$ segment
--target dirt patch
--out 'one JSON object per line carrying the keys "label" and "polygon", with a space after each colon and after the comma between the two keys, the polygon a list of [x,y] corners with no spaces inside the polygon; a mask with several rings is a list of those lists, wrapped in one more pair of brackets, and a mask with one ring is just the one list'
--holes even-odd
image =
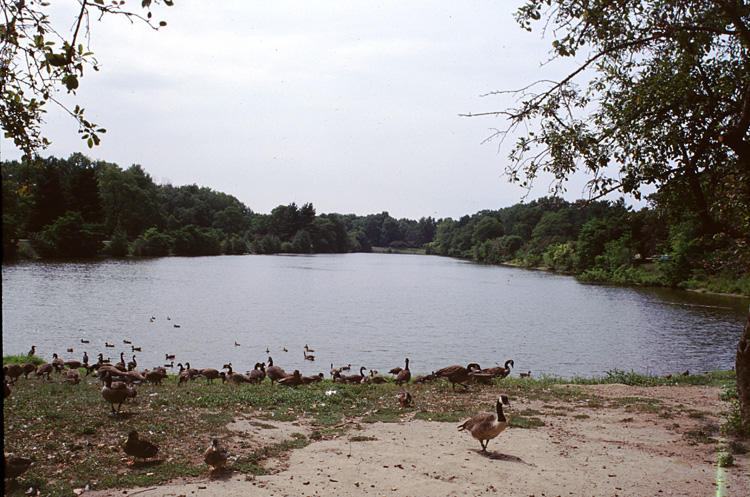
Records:
{"label": "dirt patch", "polygon": [[[716,464],[725,443],[718,428],[723,421],[719,414],[730,406],[720,400],[718,388],[694,387],[630,387],[623,385],[600,385],[586,387],[560,386],[578,394],[559,400],[510,399],[515,408],[508,415],[543,421],[539,428],[527,429],[511,426],[488,445],[489,454],[479,453],[479,443],[464,432],[457,432],[457,423],[441,423],[416,420],[409,416],[399,423],[361,424],[339,436],[318,441],[287,454],[282,462],[265,461],[273,473],[259,477],[228,472],[223,479],[209,481],[208,477],[155,487],[87,493],[91,495],[190,496],[194,495],[321,496],[466,496],[499,494],[512,496],[587,495],[632,496],[655,495],[701,495],[750,496],[750,459],[747,454],[734,454],[734,465],[723,469]],[[231,452],[244,450],[241,444],[275,443],[295,433],[309,435],[313,429],[305,422],[281,423],[259,419],[241,419],[229,425],[233,435]],[[492,409],[491,395],[487,396],[487,411]]]}

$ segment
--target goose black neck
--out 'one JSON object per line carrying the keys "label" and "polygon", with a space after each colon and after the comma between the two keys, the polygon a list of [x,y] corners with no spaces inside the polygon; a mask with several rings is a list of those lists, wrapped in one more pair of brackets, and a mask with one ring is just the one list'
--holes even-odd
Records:
{"label": "goose black neck", "polygon": [[501,402],[498,398],[497,403],[497,413],[498,421],[501,422],[505,422],[507,421],[504,415]]}

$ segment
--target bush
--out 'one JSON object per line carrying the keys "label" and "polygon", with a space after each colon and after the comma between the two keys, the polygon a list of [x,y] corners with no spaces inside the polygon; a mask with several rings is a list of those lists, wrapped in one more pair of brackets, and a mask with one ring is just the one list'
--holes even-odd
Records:
{"label": "bush", "polygon": [[135,255],[144,256],[165,256],[169,255],[170,249],[170,238],[168,235],[161,233],[155,228],[150,228],[136,239],[133,250]]}
{"label": "bush", "polygon": [[100,252],[104,238],[102,225],[97,223],[85,223],[80,212],[68,211],[65,215],[58,218],[50,225],[45,226],[41,232],[31,234],[30,239],[33,249],[42,257],[91,257],[96,255]]}

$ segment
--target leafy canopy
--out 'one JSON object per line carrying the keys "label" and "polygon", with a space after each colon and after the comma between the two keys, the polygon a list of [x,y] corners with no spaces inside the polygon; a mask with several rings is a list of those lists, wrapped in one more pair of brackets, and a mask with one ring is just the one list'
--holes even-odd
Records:
{"label": "leafy canopy", "polygon": [[578,68],[559,81],[540,81],[514,92],[519,98],[519,107],[478,115],[504,115],[509,125],[496,133],[502,140],[520,130],[526,130],[514,145],[506,171],[509,180],[530,189],[540,173],[554,176],[550,191],[557,194],[565,190],[565,184],[574,173],[582,171],[591,176],[587,184],[590,197],[596,198],[617,190],[641,198],[643,185],[654,185],[658,193],[653,199],[661,205],[693,210],[706,233],[723,232],[746,241],[750,219],[750,139],[750,3],[743,0],[531,0],[516,12],[517,22],[527,31],[540,24],[554,35],[553,57],[577,59]]}
{"label": "leafy canopy", "polygon": [[[80,8],[75,15],[75,21],[67,33],[58,31],[47,13],[51,9],[50,3],[43,1],[19,0],[2,3],[3,19],[0,23],[0,94],[0,122],[6,138],[12,139],[16,147],[22,151],[26,160],[30,160],[49,144],[42,131],[43,117],[49,101],[59,105],[77,121],[81,136],[90,148],[100,143],[100,135],[107,131],[84,117],[84,109],[77,105],[72,109],[64,106],[55,95],[62,90],[72,94],[78,89],[86,66],[98,71],[97,62],[89,48],[89,25],[92,17],[100,19],[105,15],[118,14],[132,20],[142,20],[154,29],[167,24],[163,21],[156,23],[152,22],[151,0],[141,0],[141,7],[147,11],[145,16],[126,10],[125,1],[79,0]],[[166,6],[174,5],[172,0],[162,0]]]}

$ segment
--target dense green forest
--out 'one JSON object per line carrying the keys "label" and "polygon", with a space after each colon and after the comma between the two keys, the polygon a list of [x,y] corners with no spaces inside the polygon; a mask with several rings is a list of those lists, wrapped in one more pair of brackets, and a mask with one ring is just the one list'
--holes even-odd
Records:
{"label": "dense green forest", "polygon": [[[484,210],[457,220],[425,217],[418,220],[395,219],[386,212],[364,216],[349,214],[317,214],[312,203],[280,205],[267,214],[256,213],[233,196],[195,185],[157,184],[139,164],[124,170],[117,165],[75,154],[66,159],[49,158],[34,166],[14,161],[2,162],[3,257],[51,257],[136,256],[370,252],[375,246],[393,250],[414,249],[430,254],[467,258],[486,263],[507,263],[573,273],[581,280],[685,287],[750,295],[747,247],[731,237],[705,234],[696,215],[687,210],[677,213],[659,209],[657,200],[651,208],[635,211],[622,201],[578,201],[572,203],[554,196],[495,210]],[[20,239],[29,239],[29,244],[19,244]]]}

